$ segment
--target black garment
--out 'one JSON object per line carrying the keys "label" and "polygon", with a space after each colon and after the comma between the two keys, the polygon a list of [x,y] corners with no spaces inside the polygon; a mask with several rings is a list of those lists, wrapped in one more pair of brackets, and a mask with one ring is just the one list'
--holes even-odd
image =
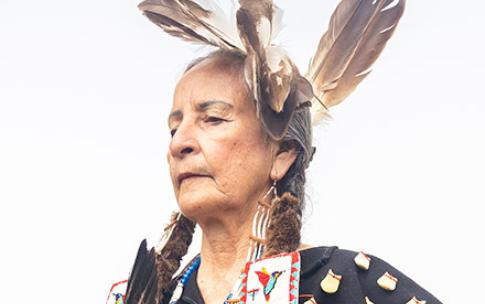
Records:
{"label": "black garment", "polygon": [[[363,270],[357,267],[354,261],[357,252],[339,249],[335,247],[316,247],[300,251],[301,262],[300,285],[300,303],[304,303],[312,297],[320,304],[366,304],[365,297],[369,298],[374,304],[406,304],[414,297],[429,304],[443,304],[412,280],[384,261],[376,257],[369,255],[371,261],[369,270]],[[182,297],[177,304],[203,304],[204,302],[196,282],[197,270],[191,276],[184,289]],[[326,294],[320,287],[320,283],[327,274],[330,268],[334,273],[342,275],[338,291],[333,294]],[[393,291],[384,290],[376,282],[386,271],[398,279],[397,288]],[[163,302],[167,304],[171,296],[167,294]]]}

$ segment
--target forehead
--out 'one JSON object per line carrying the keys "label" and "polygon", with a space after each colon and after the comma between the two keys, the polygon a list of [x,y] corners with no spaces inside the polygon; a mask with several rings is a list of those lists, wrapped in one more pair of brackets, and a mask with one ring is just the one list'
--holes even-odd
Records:
{"label": "forehead", "polygon": [[225,64],[219,60],[210,58],[202,61],[185,73],[176,86],[173,99],[172,110],[180,110],[189,105],[196,106],[197,103],[213,100],[221,100],[231,104],[236,108],[247,107],[250,103],[248,97],[247,90],[244,83],[242,75],[242,70],[236,67]]}

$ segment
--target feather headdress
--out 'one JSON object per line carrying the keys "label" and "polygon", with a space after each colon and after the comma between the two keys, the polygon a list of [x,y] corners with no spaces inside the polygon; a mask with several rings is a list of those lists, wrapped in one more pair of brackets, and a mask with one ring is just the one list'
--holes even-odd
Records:
{"label": "feather headdress", "polygon": [[282,47],[271,43],[281,30],[282,11],[270,0],[239,0],[239,7],[234,6],[236,14],[227,14],[215,1],[205,0],[145,0],[138,6],[149,19],[169,34],[190,42],[207,45],[238,52],[246,56],[244,72],[245,80],[256,104],[257,114],[269,134],[275,139],[281,139],[285,134],[288,124],[295,109],[311,101],[312,125],[316,124],[329,114],[328,109],[344,100],[370,72],[370,68],[382,51],[387,41],[391,37],[404,10],[405,0],[342,0],[332,15],[327,32],[322,37],[305,76],[301,76],[296,66],[288,56]]}

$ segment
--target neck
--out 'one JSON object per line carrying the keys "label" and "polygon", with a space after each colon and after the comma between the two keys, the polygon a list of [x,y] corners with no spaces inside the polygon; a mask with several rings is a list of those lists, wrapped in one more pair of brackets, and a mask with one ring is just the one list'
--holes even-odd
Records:
{"label": "neck", "polygon": [[252,220],[257,208],[252,208],[243,212],[238,212],[232,216],[227,216],[221,221],[214,219],[205,224],[201,224],[202,231],[201,264],[199,270],[199,275],[208,277],[213,280],[222,279],[229,279],[233,276],[238,276],[246,261],[249,247],[249,239],[252,232]]}
{"label": "neck", "polygon": [[258,206],[257,199],[246,204],[244,210],[238,210],[227,212],[222,216],[218,216],[198,223],[202,230],[201,263],[198,272],[197,281],[202,294],[207,303],[211,303],[208,299],[216,300],[213,303],[221,303],[229,293],[240,274],[246,263],[252,230],[252,222]]}

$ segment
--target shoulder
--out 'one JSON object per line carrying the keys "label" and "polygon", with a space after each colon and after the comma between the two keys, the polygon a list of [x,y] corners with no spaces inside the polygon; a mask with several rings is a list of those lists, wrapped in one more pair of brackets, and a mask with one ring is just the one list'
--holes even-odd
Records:
{"label": "shoulder", "polygon": [[422,303],[433,304],[442,303],[431,294],[403,273],[382,259],[372,255],[350,250],[322,246],[300,251],[301,261],[301,279],[300,294],[311,299],[312,295],[316,303],[357,303],[418,304]]}

